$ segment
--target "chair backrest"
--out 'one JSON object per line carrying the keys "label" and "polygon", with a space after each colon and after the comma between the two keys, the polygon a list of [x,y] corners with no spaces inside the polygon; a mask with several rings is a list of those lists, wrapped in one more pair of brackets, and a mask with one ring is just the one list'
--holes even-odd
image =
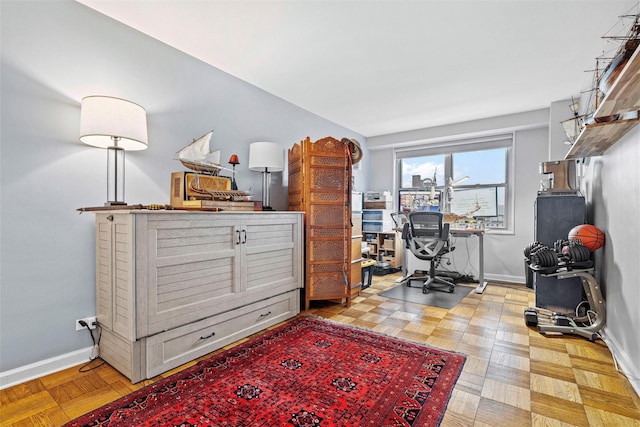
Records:
{"label": "chair backrest", "polygon": [[411,229],[411,235],[415,237],[441,237],[442,233],[443,219],[443,215],[441,212],[427,211],[421,211],[419,212],[413,212],[409,213],[409,222]]}
{"label": "chair backrest", "polygon": [[449,228],[449,224],[443,224],[443,214],[439,212],[430,211],[410,212],[408,227],[411,230],[405,230],[407,241],[407,246],[417,258],[425,260],[431,260],[436,258],[449,251],[448,240]]}

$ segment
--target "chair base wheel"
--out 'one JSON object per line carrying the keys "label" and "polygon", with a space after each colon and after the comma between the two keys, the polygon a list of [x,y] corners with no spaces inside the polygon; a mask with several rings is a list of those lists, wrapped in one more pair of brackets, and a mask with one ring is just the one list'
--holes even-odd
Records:
{"label": "chair base wheel", "polygon": [[425,294],[430,290],[440,291],[443,292],[454,293],[455,289],[455,285],[451,285],[446,287],[446,288],[441,286],[437,287],[433,287],[427,286],[426,285],[422,287],[422,293]]}

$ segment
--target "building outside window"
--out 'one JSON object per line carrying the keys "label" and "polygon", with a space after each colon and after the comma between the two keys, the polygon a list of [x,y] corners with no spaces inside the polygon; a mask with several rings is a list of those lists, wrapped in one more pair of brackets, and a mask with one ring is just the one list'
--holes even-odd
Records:
{"label": "building outside window", "polygon": [[489,229],[500,230],[513,230],[513,193],[512,188],[513,134],[508,134],[471,140],[449,141],[443,144],[432,144],[396,149],[395,154],[397,163],[400,209],[409,210],[439,210],[482,220]]}

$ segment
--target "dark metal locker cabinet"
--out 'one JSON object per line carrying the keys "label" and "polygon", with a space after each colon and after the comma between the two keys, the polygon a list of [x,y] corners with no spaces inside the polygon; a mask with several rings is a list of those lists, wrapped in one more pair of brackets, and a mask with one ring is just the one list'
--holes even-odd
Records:
{"label": "dark metal locker cabinet", "polygon": [[[579,195],[564,195],[552,194],[550,195],[539,195],[535,202],[534,228],[535,240],[552,248],[555,242],[561,239],[566,240],[571,229],[577,225],[584,224],[586,217],[586,207],[584,197]],[[533,282],[536,298],[536,306],[558,312],[565,313],[573,313],[578,305],[583,299],[583,289],[580,278],[559,279],[552,277],[545,277],[538,273],[534,273]]]}
{"label": "dark metal locker cabinet", "polygon": [[566,239],[570,230],[577,225],[584,224],[586,217],[586,208],[584,196],[574,195],[540,195],[536,198],[535,205],[534,232],[535,236],[535,240],[545,245],[552,247],[556,240],[561,239]]}

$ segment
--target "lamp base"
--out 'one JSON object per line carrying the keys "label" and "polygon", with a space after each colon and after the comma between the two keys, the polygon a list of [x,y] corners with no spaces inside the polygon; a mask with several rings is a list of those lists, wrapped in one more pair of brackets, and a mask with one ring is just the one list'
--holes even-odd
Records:
{"label": "lamp base", "polygon": [[268,206],[263,206],[262,209],[262,211],[274,211],[274,209],[272,207]]}
{"label": "lamp base", "polygon": [[126,202],[122,201],[112,201],[110,202],[105,202],[104,206],[126,206],[127,204]]}

